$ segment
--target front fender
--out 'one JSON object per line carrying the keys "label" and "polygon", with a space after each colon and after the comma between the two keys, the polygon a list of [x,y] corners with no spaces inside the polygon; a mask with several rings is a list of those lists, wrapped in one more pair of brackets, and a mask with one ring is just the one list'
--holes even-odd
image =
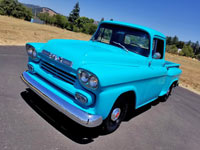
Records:
{"label": "front fender", "polygon": [[42,51],[45,44],[46,43],[26,43],[26,45],[30,45],[34,47],[37,52],[41,52]]}
{"label": "front fender", "polygon": [[137,99],[137,90],[135,86],[129,85],[116,85],[118,86],[114,86],[102,89],[102,92],[97,95],[96,108],[95,108],[97,113],[103,117],[103,119],[106,119],[110,112],[114,104],[121,94],[131,91],[133,91],[135,93],[136,97],[133,97],[132,100],[135,101]]}

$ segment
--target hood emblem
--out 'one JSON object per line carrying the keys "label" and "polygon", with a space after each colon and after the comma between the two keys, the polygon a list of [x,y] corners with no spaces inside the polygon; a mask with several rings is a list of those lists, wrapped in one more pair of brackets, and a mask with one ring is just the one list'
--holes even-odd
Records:
{"label": "hood emblem", "polygon": [[59,62],[68,66],[72,67],[72,62],[68,60],[56,55],[49,52],[45,50],[44,51],[43,49],[42,54],[55,61]]}

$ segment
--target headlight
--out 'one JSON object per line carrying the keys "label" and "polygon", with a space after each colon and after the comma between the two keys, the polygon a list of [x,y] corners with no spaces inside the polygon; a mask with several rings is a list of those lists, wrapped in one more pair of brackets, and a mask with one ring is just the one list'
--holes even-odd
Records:
{"label": "headlight", "polygon": [[79,69],[78,72],[79,81],[83,84],[82,85],[86,86],[88,88],[94,89],[94,90],[98,88],[98,83],[99,85],[98,79],[95,75],[85,70],[81,69]]}
{"label": "headlight", "polygon": [[37,57],[37,53],[34,47],[30,45],[26,45],[26,49],[28,56],[29,56],[33,59],[36,59]]}
{"label": "headlight", "polygon": [[98,84],[98,80],[95,76],[91,76],[89,80],[89,85],[93,88],[97,88]]}
{"label": "headlight", "polygon": [[35,58],[37,57],[37,52],[34,50],[32,54],[32,57]]}
{"label": "headlight", "polygon": [[89,78],[89,74],[87,72],[83,71],[80,73],[80,80],[85,83],[88,82]]}

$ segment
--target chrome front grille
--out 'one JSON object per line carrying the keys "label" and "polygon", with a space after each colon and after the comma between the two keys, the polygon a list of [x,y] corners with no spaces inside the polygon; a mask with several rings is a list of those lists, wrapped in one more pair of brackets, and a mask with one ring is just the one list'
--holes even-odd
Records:
{"label": "chrome front grille", "polygon": [[64,81],[70,84],[74,85],[74,84],[76,80],[76,76],[71,74],[68,72],[62,70],[44,61],[42,61],[41,64],[41,68],[54,76],[57,76],[55,77],[59,78]]}

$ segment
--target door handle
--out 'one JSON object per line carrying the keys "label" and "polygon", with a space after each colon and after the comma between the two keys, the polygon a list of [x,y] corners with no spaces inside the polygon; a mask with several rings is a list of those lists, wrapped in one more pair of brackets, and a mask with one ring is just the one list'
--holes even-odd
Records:
{"label": "door handle", "polygon": [[148,67],[152,66],[151,65],[151,60],[148,64]]}
{"label": "door handle", "polygon": [[165,67],[166,63],[165,64],[164,62],[163,67]]}

